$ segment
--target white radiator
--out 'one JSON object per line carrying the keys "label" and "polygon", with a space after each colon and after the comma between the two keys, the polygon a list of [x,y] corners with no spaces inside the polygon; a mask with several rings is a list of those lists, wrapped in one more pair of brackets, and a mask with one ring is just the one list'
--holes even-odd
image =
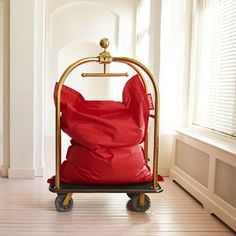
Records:
{"label": "white radiator", "polygon": [[233,149],[224,149],[222,145],[213,145],[218,142],[209,142],[204,138],[202,139],[190,134],[191,133],[180,130],[176,136],[175,141],[175,147],[174,164],[170,171],[170,175],[171,179],[176,181],[202,203],[203,205],[209,212],[214,214],[221,219],[233,229],[236,230],[236,153],[234,153]]}

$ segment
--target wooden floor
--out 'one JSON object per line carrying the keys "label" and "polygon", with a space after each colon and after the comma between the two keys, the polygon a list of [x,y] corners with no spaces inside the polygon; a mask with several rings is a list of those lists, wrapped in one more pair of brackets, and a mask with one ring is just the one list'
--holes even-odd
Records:
{"label": "wooden floor", "polygon": [[67,213],[60,213],[55,210],[54,205],[55,194],[48,191],[48,186],[45,180],[41,178],[33,180],[11,180],[0,178],[0,236],[16,235],[29,236],[46,235],[60,235],[93,236],[120,235],[147,236],[151,235],[170,236],[176,235],[181,236],[193,236],[197,235],[208,236],[221,236],[236,235],[227,227],[207,212],[204,208],[182,189],[176,184],[166,178],[163,185],[165,189],[163,193],[155,194],[149,194],[152,202],[151,209],[145,213],[130,212],[126,208],[126,204],[129,198],[124,194],[77,194],[73,195],[74,201],[74,207],[72,211]]}

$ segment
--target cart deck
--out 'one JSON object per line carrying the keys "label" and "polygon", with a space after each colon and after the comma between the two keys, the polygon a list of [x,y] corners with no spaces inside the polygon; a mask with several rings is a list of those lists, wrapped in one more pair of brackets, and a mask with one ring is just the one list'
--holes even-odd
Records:
{"label": "cart deck", "polygon": [[69,184],[65,184],[61,183],[59,191],[56,187],[54,183],[49,184],[49,189],[51,192],[63,194],[70,193],[138,193],[142,192],[147,193],[158,193],[163,191],[163,189],[158,183],[158,185],[157,189],[154,189],[152,183],[135,184],[117,185],[87,185]]}

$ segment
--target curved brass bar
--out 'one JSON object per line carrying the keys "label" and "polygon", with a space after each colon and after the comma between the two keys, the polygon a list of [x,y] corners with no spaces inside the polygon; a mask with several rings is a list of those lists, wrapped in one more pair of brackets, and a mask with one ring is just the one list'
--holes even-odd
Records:
{"label": "curved brass bar", "polygon": [[84,58],[80,60],[79,60],[72,64],[65,70],[60,79],[58,85],[56,93],[56,168],[55,183],[56,189],[60,190],[60,173],[61,155],[61,135],[60,116],[60,108],[61,92],[62,86],[64,83],[69,74],[77,67],[80,65],[91,62],[98,62],[100,58],[96,57],[87,57],[89,58]]}
{"label": "curved brass bar", "polygon": [[134,59],[125,57],[113,57],[112,60],[114,62],[122,62],[129,65],[132,64],[133,64],[139,67],[140,68],[147,74],[151,81],[154,89],[155,101],[155,113],[154,132],[154,143],[153,162],[153,185],[154,189],[157,189],[158,185],[158,161],[159,141],[159,120],[160,104],[159,100],[160,96],[158,87],[153,76],[148,68],[138,61]]}

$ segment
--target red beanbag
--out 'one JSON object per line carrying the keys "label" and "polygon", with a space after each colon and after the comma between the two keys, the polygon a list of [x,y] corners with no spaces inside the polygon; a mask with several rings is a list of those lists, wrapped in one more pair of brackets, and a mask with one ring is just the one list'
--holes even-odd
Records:
{"label": "red beanbag", "polygon": [[123,102],[107,101],[86,101],[80,93],[68,87],[63,86],[61,94],[61,129],[72,138],[72,144],[69,148],[67,154],[67,160],[62,163],[61,167],[60,178],[63,183],[78,184],[100,184],[104,185],[119,184],[142,183],[151,182],[152,178],[148,167],[145,163],[145,157],[142,147],[139,145],[144,139],[148,121],[149,111],[147,96],[140,78],[136,75],[129,80],[126,84],[123,91]]}

